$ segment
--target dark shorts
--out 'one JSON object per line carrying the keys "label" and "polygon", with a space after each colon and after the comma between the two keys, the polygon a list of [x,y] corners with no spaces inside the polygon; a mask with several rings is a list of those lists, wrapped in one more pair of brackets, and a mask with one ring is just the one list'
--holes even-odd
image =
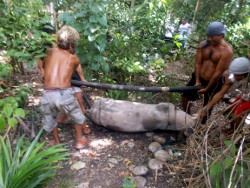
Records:
{"label": "dark shorts", "polygon": [[[212,86],[208,92],[204,93],[204,105],[208,104],[209,100],[211,100],[212,97],[221,90],[222,87],[225,82],[225,77],[221,77],[216,83],[214,86]],[[182,96],[188,98],[190,102],[191,101],[195,101],[201,99],[201,95],[198,94],[197,91],[185,91]],[[187,85],[188,86],[194,86],[196,82],[196,80],[195,73],[192,73],[192,76],[190,80]],[[201,84],[206,87],[208,85],[209,81],[203,80],[205,79],[200,78]]]}

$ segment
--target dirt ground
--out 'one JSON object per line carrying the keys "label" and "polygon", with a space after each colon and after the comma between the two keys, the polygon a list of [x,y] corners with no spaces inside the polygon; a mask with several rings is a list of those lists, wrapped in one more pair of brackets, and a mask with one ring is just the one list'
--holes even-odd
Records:
{"label": "dirt ground", "polygon": [[[131,188],[135,186],[132,183],[133,175],[131,169],[136,166],[142,165],[147,166],[149,160],[154,158],[153,153],[150,152],[148,148],[149,144],[153,141],[153,136],[157,135],[166,138],[167,142],[170,141],[171,143],[168,147],[183,154],[182,157],[177,158],[165,163],[162,169],[158,170],[150,170],[143,176],[146,180],[145,188],[187,187],[183,180],[183,178],[188,176],[186,170],[176,170],[175,167],[181,168],[183,161],[186,146],[184,142],[175,142],[178,138],[178,132],[164,131],[159,131],[136,133],[127,133],[117,132],[95,125],[90,120],[86,120],[91,130],[91,134],[86,136],[90,142],[88,147],[84,149],[78,150],[74,148],[75,140],[75,135],[73,127],[72,127],[69,119],[66,122],[59,126],[60,130],[59,134],[61,142],[65,144],[64,147],[69,149],[70,155],[69,160],[61,161],[62,168],[57,173],[55,179],[51,180],[49,184],[44,187],[49,188],[124,188],[122,187]],[[36,69],[29,74],[28,85],[34,88],[34,93],[29,98],[29,105],[28,110],[32,111],[32,119],[39,127],[41,124],[40,101],[42,86]],[[179,68],[183,68],[181,63],[177,62],[174,67],[172,64],[170,71],[178,71]],[[47,147],[49,147],[49,141],[52,137],[44,134],[42,136],[42,140],[47,140]],[[102,95],[99,93],[93,92],[89,95]]]}
{"label": "dirt ground", "polygon": [[[180,155],[164,163],[163,168],[159,170],[153,170],[149,169],[147,173],[143,176],[146,181],[145,188],[172,188],[187,187],[187,182],[184,181],[185,178],[190,178],[190,169],[193,169],[192,163],[192,159],[187,158],[186,151],[188,147],[182,135],[177,132],[169,131],[159,131],[136,133],[125,133],[113,131],[94,124],[87,118],[87,123],[91,130],[91,134],[85,136],[90,140],[88,148],[78,150],[74,148],[75,140],[75,133],[70,121],[68,120],[59,126],[60,131],[59,136],[62,143],[65,144],[64,147],[69,149],[70,155],[68,160],[59,162],[62,167],[58,171],[56,177],[47,184],[44,188],[130,188],[135,187],[132,181],[134,177],[132,170],[135,167],[141,165],[148,167],[148,161],[155,157],[148,149],[149,144],[153,142],[153,136],[160,136],[166,139],[166,143],[163,149],[169,148],[175,153],[179,153]],[[39,80],[38,72],[35,68],[29,75],[28,82],[28,86],[33,87],[35,92],[29,96],[29,100],[28,110],[31,110],[32,119],[39,127],[41,124],[40,101],[42,88],[42,84]],[[165,74],[176,74],[177,78],[173,77],[172,81],[176,82],[178,80],[179,84],[184,84],[188,79],[187,68],[183,62],[178,61],[167,65]],[[87,90],[87,94],[92,103],[96,97],[103,97],[103,92],[100,90]],[[43,134],[41,140],[47,140],[47,147],[49,147],[49,141],[53,137]],[[177,105],[180,108],[180,101]]]}
{"label": "dirt ground", "polygon": [[[125,187],[123,182],[127,179],[131,179],[133,175],[129,169],[133,166],[143,165],[147,166],[148,161],[153,158],[153,154],[148,149],[149,144],[152,142],[152,136],[157,135],[162,136],[168,140],[173,139],[177,134],[173,132],[168,132],[158,131],[147,133],[124,133],[112,131],[92,124],[91,122],[88,122],[92,131],[92,133],[86,137],[91,141],[89,145],[86,149],[78,150],[74,149],[74,132],[68,123],[64,124],[61,128],[60,137],[72,154],[69,160],[62,162],[63,167],[58,172],[56,177],[47,188],[58,187],[98,188],[116,188]],[[166,166],[157,172],[155,170],[151,170],[144,176],[147,180],[146,187],[150,188],[180,187],[184,187],[183,183],[181,183],[180,178],[181,174],[171,173]],[[80,169],[72,168],[75,163],[78,163]],[[172,161],[172,164],[178,164],[178,161]],[[170,147],[177,147],[177,145]]]}

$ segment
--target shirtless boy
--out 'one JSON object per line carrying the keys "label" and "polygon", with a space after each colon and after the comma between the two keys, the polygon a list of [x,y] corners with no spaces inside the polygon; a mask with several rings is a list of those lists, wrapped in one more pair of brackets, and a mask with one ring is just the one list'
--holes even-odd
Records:
{"label": "shirtless boy", "polygon": [[[223,39],[226,31],[223,24],[220,22],[212,22],[207,28],[206,32],[207,36],[207,40],[200,43],[196,55],[194,72],[191,79],[187,85],[190,86],[199,86],[201,85],[206,87],[198,91],[198,93],[193,91],[184,92],[182,98],[183,105],[183,109],[190,114],[190,108],[189,101],[193,101],[198,99],[200,94],[204,94],[204,107],[208,103],[212,96],[216,94],[221,88],[223,84],[224,80],[225,72],[228,68],[232,60],[233,56],[233,50],[231,46]],[[205,117],[202,123],[205,123],[206,119]],[[210,108],[210,113],[212,110]]]}
{"label": "shirtless boy", "polygon": [[[59,47],[54,47],[46,50],[47,55],[43,62],[44,74],[44,90],[41,101],[42,105],[42,111],[44,114],[43,121],[44,129],[49,132],[53,131],[53,129],[57,127],[57,123],[56,118],[58,114],[64,113],[71,117],[75,124],[76,138],[76,143],[75,147],[78,149],[84,148],[87,145],[88,141],[82,134],[82,127],[84,124],[85,118],[78,102],[71,87],[71,78],[73,73],[77,68],[79,66],[80,62],[79,58],[73,53],[79,39],[79,35],[76,30],[68,26],[64,26],[58,33],[57,43]],[[57,144],[59,140],[55,140]],[[55,139],[56,139],[54,133],[53,135]]]}

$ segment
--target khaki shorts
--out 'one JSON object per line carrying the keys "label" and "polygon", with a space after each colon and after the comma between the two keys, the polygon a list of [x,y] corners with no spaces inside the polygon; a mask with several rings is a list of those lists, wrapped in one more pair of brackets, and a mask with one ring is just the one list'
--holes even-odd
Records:
{"label": "khaki shorts", "polygon": [[80,87],[72,86],[73,92],[75,93],[82,92],[82,88]]}
{"label": "khaki shorts", "polygon": [[85,119],[85,117],[82,113],[82,111],[72,89],[73,88],[64,88],[62,89],[56,89],[49,90],[51,89],[47,89],[42,93],[41,106],[43,117],[42,122],[45,130],[49,132],[53,130],[57,125],[57,123],[56,119],[57,115],[63,113],[63,114],[67,114],[74,122],[74,123],[79,125],[84,123]]}

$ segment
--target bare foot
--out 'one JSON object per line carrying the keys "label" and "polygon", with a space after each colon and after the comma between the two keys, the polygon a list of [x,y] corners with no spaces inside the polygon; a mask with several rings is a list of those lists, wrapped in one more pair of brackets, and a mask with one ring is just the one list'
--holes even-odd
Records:
{"label": "bare foot", "polygon": [[51,140],[47,143],[51,146],[52,146],[60,144],[61,143],[54,140]]}
{"label": "bare foot", "polygon": [[82,127],[85,134],[87,134],[87,135],[91,133],[91,132],[90,128],[84,125]]}
{"label": "bare foot", "polygon": [[84,137],[82,137],[78,140],[77,141],[75,147],[77,149],[81,149],[85,148],[88,144],[89,143],[88,139],[83,136]]}

